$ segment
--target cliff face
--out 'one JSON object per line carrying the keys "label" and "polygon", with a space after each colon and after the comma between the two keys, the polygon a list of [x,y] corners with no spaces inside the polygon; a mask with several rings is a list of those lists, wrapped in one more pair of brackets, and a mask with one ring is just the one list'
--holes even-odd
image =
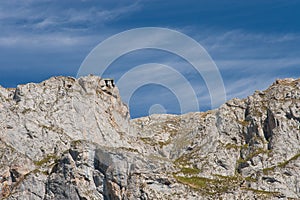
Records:
{"label": "cliff face", "polygon": [[88,76],[77,80],[67,77],[55,77],[38,84],[21,85],[14,89],[0,88],[0,197],[6,199],[157,199],[275,199],[300,198],[300,80],[279,80],[263,92],[258,91],[244,100],[234,99],[229,101],[216,110],[200,113],[191,113],[179,116],[175,115],[156,115],[130,120],[128,109],[121,101],[117,88],[98,77]]}

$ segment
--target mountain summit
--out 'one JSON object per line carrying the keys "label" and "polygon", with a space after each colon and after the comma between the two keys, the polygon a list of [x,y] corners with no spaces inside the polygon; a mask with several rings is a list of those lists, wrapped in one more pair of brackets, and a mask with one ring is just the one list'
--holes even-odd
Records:
{"label": "mountain summit", "polygon": [[35,199],[39,200],[58,199],[86,200],[93,199],[117,200],[156,199],[300,199],[300,79],[296,80],[292,79],[278,80],[265,91],[256,91],[253,95],[243,99],[232,99],[216,110],[180,115],[156,115],[130,120],[128,108],[121,100],[119,93],[112,80],[93,76],[76,79],[69,77],[54,77],[41,83],[21,85],[14,89],[0,88],[0,199]]}

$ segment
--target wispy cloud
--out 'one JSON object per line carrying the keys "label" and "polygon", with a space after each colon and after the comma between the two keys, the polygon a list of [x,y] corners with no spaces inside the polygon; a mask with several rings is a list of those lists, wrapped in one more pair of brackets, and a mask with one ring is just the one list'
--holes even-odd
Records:
{"label": "wispy cloud", "polygon": [[109,23],[123,16],[128,16],[141,8],[139,1],[124,1],[120,4],[109,8],[106,8],[103,3],[91,2],[88,1],[72,2],[67,6],[59,1],[45,1],[30,0],[26,1],[4,1],[0,3],[0,24],[1,28],[0,39],[0,46],[16,45],[16,46],[32,44],[36,46],[39,44],[44,45],[49,42],[50,48],[55,41],[66,45],[72,45],[81,44],[82,41],[86,42],[89,39],[95,41],[93,36],[98,35],[97,42],[102,37],[106,37],[111,29],[99,35],[98,29],[103,27],[106,23]]}
{"label": "wispy cloud", "polygon": [[[274,80],[277,77],[282,77],[282,72],[290,72],[293,70],[294,73],[290,73],[290,76],[299,76],[300,71],[295,69],[299,69],[300,61],[299,57],[300,51],[299,47],[300,43],[300,38],[299,34],[293,33],[271,33],[253,32],[241,30],[232,30],[228,31],[224,30],[218,30],[206,29],[203,33],[199,33],[193,29],[188,31],[205,47],[216,63],[223,75],[225,80],[228,81],[240,79],[244,79],[250,77],[258,79],[261,78],[265,79],[266,78]],[[251,84],[249,87],[253,87]]]}

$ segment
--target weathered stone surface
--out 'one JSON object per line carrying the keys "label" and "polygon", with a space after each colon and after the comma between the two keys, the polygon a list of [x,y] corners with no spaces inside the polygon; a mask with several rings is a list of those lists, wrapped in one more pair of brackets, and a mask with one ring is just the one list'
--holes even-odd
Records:
{"label": "weathered stone surface", "polygon": [[232,99],[218,109],[201,113],[190,113],[182,115],[156,115],[130,120],[127,106],[122,103],[116,87],[110,82],[95,76],[88,76],[76,80],[69,77],[54,77],[41,83],[21,85],[14,89],[0,88],[0,197],[6,199],[142,199],[300,199],[300,80],[289,79],[278,80],[265,91],[258,91],[245,99]]}

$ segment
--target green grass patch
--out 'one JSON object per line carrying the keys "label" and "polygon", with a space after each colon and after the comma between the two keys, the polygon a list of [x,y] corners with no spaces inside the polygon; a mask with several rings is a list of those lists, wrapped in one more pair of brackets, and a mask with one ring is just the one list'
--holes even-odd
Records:
{"label": "green grass patch", "polygon": [[171,143],[171,139],[170,139],[166,141],[160,141],[156,142],[151,139],[153,138],[145,137],[141,137],[143,138],[139,138],[146,144],[148,144],[152,146],[156,146],[157,144],[160,148],[164,148],[162,147],[165,146]]}
{"label": "green grass patch", "polygon": [[263,171],[264,174],[268,174],[270,171],[274,171],[276,167],[282,168],[286,167],[286,165],[290,162],[294,160],[296,160],[300,157],[300,153],[298,154],[297,154],[288,160],[284,161],[285,162],[280,162],[277,166],[273,166],[268,168],[264,168]]}
{"label": "green grass patch", "polygon": [[211,179],[200,177],[189,177],[175,176],[175,178],[178,182],[191,186],[193,188],[199,189],[204,188],[205,188],[209,185],[207,184],[213,182],[213,180]]}
{"label": "green grass patch", "polygon": [[50,162],[51,161],[55,161],[57,159],[56,155],[52,154],[50,154],[48,155],[41,160],[37,161],[34,161],[34,164],[37,166],[41,166],[45,164]]}
{"label": "green grass patch", "polygon": [[246,177],[244,179],[249,182],[257,182],[257,179],[254,178],[250,176]]}
{"label": "green grass patch", "polygon": [[290,162],[294,160],[296,160],[300,157],[300,153],[298,154],[297,154],[288,160],[278,164],[278,167],[283,168]]}
{"label": "green grass patch", "polygon": [[184,167],[182,168],[181,168],[180,172],[184,174],[197,174],[201,172],[201,170],[196,168],[188,168]]}
{"label": "green grass patch", "polygon": [[257,149],[253,152],[252,152],[243,160],[248,161],[254,157],[260,154],[269,154],[270,152],[270,150],[266,150],[262,148],[259,148]]}
{"label": "green grass patch", "polygon": [[245,190],[251,191],[258,194],[262,194],[270,196],[271,195],[272,196],[276,196],[280,194],[280,192],[273,191],[269,191],[261,190],[250,188],[242,188]]}
{"label": "green grass patch", "polygon": [[195,176],[189,177],[178,176],[174,175],[174,178],[179,182],[186,185],[190,186],[190,187],[195,189],[206,195],[213,195],[222,194],[233,190],[237,187],[239,187],[239,183],[241,182],[242,178],[237,176],[227,176],[215,175],[216,178],[214,179],[207,178],[203,177],[199,177]]}
{"label": "green grass patch", "polygon": [[265,168],[263,170],[263,174],[267,175],[270,171],[274,171],[276,167],[277,166],[271,166],[273,167]]}

